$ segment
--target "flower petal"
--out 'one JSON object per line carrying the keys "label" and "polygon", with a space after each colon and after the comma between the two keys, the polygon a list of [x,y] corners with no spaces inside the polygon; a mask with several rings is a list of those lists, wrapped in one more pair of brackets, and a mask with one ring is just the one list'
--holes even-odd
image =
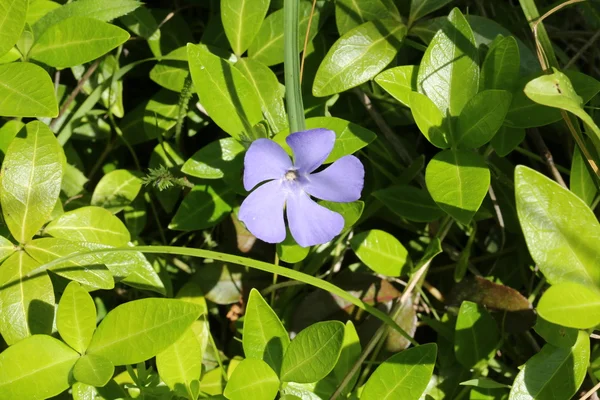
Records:
{"label": "flower petal", "polygon": [[269,139],[257,139],[252,143],[245,156],[244,163],[244,188],[249,191],[262,181],[282,178],[286,172],[293,166],[290,157],[280,145]]}
{"label": "flower petal", "polygon": [[281,181],[278,180],[266,183],[255,190],[244,200],[240,208],[238,216],[239,220],[243,222],[251,233],[259,239],[269,243],[278,243],[283,241],[286,236],[286,232],[284,220],[284,206],[286,196],[282,189]]}
{"label": "flower petal", "polygon": [[298,244],[303,247],[308,247],[313,245],[325,243],[331,240],[341,232],[344,226],[344,220],[341,215],[317,204],[304,192],[298,192],[288,197],[287,202],[287,216],[290,230],[292,235]]}
{"label": "flower petal", "polygon": [[319,128],[310,130],[292,133],[286,139],[286,141],[293,151],[294,155],[294,165],[301,173],[310,173],[319,167],[325,160],[332,151],[336,137],[334,132],[326,129]]}
{"label": "flower petal", "polygon": [[364,184],[364,167],[357,157],[350,155],[339,159],[322,171],[314,174],[308,175],[304,186],[304,190],[314,197],[324,200],[339,202],[349,202],[359,200]]}

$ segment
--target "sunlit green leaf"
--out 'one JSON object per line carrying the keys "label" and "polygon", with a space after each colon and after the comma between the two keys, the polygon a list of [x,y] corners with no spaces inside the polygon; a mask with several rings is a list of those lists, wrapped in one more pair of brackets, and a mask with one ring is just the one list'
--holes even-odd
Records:
{"label": "sunlit green leaf", "polygon": [[123,43],[129,38],[129,34],[122,29],[110,24],[89,17],[71,17],[49,27],[36,41],[30,52],[30,57],[56,68],[65,68],[91,61],[105,54]]}
{"label": "sunlit green leaf", "polygon": [[225,33],[234,52],[239,56],[247,50],[257,34],[268,11],[270,0],[227,0],[222,2],[220,9],[222,22]]}
{"label": "sunlit green leaf", "polygon": [[71,282],[66,288],[62,295],[60,300],[56,317],[56,322],[58,330],[62,339],[78,352],[83,354],[91,340],[93,333],[96,328],[96,308],[93,300],[86,290],[81,287],[77,282]]}
{"label": "sunlit green leaf", "polygon": [[336,24],[339,34],[342,35],[354,28],[366,22],[379,19],[387,19],[391,18],[400,19],[400,15],[393,1],[389,0],[365,0],[361,1],[347,0],[341,0],[336,2],[336,7],[335,14]]}
{"label": "sunlit green leaf", "polygon": [[288,334],[275,313],[265,301],[256,289],[251,289],[244,320],[243,343],[245,358],[263,360],[277,373],[280,371],[284,355],[290,342]]}
{"label": "sunlit green leaf", "polygon": [[412,65],[404,65],[385,70],[375,77],[375,82],[381,86],[387,92],[402,104],[407,107],[410,107],[410,94],[417,91],[417,80],[418,66]]}
{"label": "sunlit green leaf", "polygon": [[59,394],[71,386],[69,378],[71,369],[79,357],[79,354],[60,341],[50,336],[44,335],[35,335],[19,342],[0,353],[0,392],[5,399],[45,400]]}
{"label": "sunlit green leaf", "polygon": [[40,265],[22,250],[11,255],[2,265],[0,269],[0,305],[2,309],[0,316],[0,332],[7,344],[11,345],[20,340],[34,334],[50,334],[54,317],[54,307],[55,301],[52,283],[46,271],[31,277],[26,276]]}
{"label": "sunlit green leaf", "polygon": [[226,398],[232,400],[245,400],[249,398],[259,400],[273,400],[278,392],[279,384],[279,380],[275,372],[264,361],[253,359],[245,359],[236,368],[230,378],[224,391]]}
{"label": "sunlit green leaf", "polygon": [[[300,332],[289,345],[283,360],[280,377],[282,381],[287,382],[309,383],[318,381],[326,376],[335,366],[337,362],[342,348],[344,335],[344,325],[338,321],[327,321],[313,324]],[[307,364],[312,367],[306,368]]]}
{"label": "sunlit green leaf", "polygon": [[600,324],[600,293],[598,289],[594,288],[590,288],[576,283],[566,282],[551,286],[544,294],[539,301],[537,308],[538,313],[546,320],[559,325],[581,329],[588,329]]}
{"label": "sunlit green leaf", "polygon": [[142,187],[142,182],[138,174],[124,169],[119,169],[110,172],[102,177],[96,186],[91,201],[92,206],[96,206],[104,208],[114,213],[119,212],[128,205],[135,199]]}
{"label": "sunlit green leaf", "polygon": [[22,243],[29,241],[49,218],[58,198],[60,190],[60,183],[62,179],[64,155],[60,146],[54,135],[47,126],[40,122],[36,121],[29,123],[18,133],[9,146],[2,167],[2,188],[0,197],[4,219],[15,239]]}
{"label": "sunlit green leaf", "polygon": [[201,372],[202,362],[202,348],[193,330],[189,327],[180,338],[156,356],[156,361],[157,369],[163,381],[173,390],[182,385],[188,388],[193,380],[199,380]]}
{"label": "sunlit green leaf", "polygon": [[54,91],[54,86],[50,77],[44,69],[34,64],[25,62],[19,62],[0,65],[0,81],[3,83],[0,86],[0,112],[3,116],[26,117],[56,117],[58,114],[58,107]]}
{"label": "sunlit green leaf", "polygon": [[508,91],[500,90],[485,90],[478,93],[468,101],[458,117],[455,132],[453,132],[454,142],[458,148],[477,148],[482,146],[492,139],[503,123],[505,117],[510,105],[512,96]]}
{"label": "sunlit green leaf", "polygon": [[2,19],[0,23],[0,55],[4,55],[17,42],[25,25],[28,10],[29,0],[0,0],[0,8],[2,16]]}
{"label": "sunlit green leaf", "polygon": [[391,19],[386,19],[367,22],[351,30],[338,39],[330,49],[319,67],[313,84],[312,93],[318,97],[322,97],[341,92],[359,85],[373,78],[386,67],[396,54],[407,31],[406,26],[399,21]]}
{"label": "sunlit green leaf", "polygon": [[77,361],[73,369],[73,376],[77,381],[98,387],[104,387],[112,377],[114,373],[114,365],[107,359],[98,355],[86,354]]}
{"label": "sunlit green leaf", "polygon": [[359,233],[351,239],[350,244],[352,248],[361,261],[374,271],[383,275],[396,277],[408,272],[412,265],[406,249],[395,237],[388,233],[383,231],[374,229],[369,231]]}
{"label": "sunlit green leaf", "polygon": [[129,302],[121,305],[111,310],[98,327],[87,350],[88,354],[99,355],[107,358],[115,365],[133,364],[144,361],[158,354],[179,338],[191,325],[198,317],[202,311],[200,307],[192,303],[169,299],[148,298]]}

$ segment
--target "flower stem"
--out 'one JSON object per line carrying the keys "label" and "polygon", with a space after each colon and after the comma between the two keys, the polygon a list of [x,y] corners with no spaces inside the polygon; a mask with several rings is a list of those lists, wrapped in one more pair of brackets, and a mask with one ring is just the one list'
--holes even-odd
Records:
{"label": "flower stem", "polygon": [[286,94],[286,101],[289,125],[291,133],[305,130],[305,123],[303,103],[300,82],[299,41],[299,0],[284,0],[284,70]]}

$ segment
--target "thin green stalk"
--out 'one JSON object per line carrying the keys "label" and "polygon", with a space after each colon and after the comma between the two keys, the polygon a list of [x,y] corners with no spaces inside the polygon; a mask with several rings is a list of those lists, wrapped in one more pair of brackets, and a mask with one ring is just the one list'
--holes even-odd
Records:
{"label": "thin green stalk", "polygon": [[284,70],[286,94],[286,101],[290,131],[296,132],[305,130],[305,122],[300,80],[299,39],[299,0],[284,0]]}
{"label": "thin green stalk", "polygon": [[118,252],[137,252],[155,254],[167,254],[203,258],[217,260],[249,267],[269,273],[276,274],[284,277],[302,282],[327,291],[345,300],[379,319],[391,328],[397,331],[414,345],[419,344],[391,318],[383,312],[359,299],[353,296],[344,290],[328,282],[310,275],[291,269],[277,266],[264,262],[244,257],[224,253],[201,249],[187,248],[172,246],[136,246],[134,247],[112,248],[98,249],[79,253],[75,253],[68,256],[59,258],[43,265],[29,273],[28,277],[36,275],[68,260],[90,254],[94,254]]}

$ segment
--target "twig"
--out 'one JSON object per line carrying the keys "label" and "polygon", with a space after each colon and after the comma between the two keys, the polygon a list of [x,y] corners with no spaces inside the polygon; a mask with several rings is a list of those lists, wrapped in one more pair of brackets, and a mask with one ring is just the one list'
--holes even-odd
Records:
{"label": "twig", "polygon": [[318,0],[313,0],[311,11],[309,18],[306,32],[301,60],[300,70],[299,77],[300,83],[302,83],[303,72],[306,53],[307,48],[309,40],[310,32],[311,27],[317,1]]}
{"label": "twig", "polygon": [[83,86],[89,79],[94,72],[97,68],[101,60],[102,59],[97,59],[87,70],[79,81],[76,87],[71,93],[61,108],[59,114],[50,124],[50,128],[53,129],[57,122],[64,114],[77,95],[79,94]]}
{"label": "twig", "polygon": [[588,48],[592,46],[597,39],[600,38],[600,30],[598,30],[579,50],[569,61],[565,66],[564,68],[565,70],[570,68],[583,54]]}
{"label": "twig", "polygon": [[[405,166],[410,166],[413,160],[410,155],[389,126],[384,119],[374,107],[368,95],[359,89],[354,89],[355,92],[371,117],[389,142],[400,157]],[[425,185],[423,176],[420,173],[416,178],[423,187]]]}
{"label": "twig", "polygon": [[600,383],[598,383],[589,391],[586,394],[579,399],[581,400],[585,400],[589,398],[593,395],[599,390],[600,390]]}
{"label": "twig", "polygon": [[552,154],[546,145],[541,135],[537,129],[535,128],[528,130],[535,146],[537,147],[550,171],[555,180],[562,186],[568,189],[568,188],[565,182],[557,168],[554,162]]}

